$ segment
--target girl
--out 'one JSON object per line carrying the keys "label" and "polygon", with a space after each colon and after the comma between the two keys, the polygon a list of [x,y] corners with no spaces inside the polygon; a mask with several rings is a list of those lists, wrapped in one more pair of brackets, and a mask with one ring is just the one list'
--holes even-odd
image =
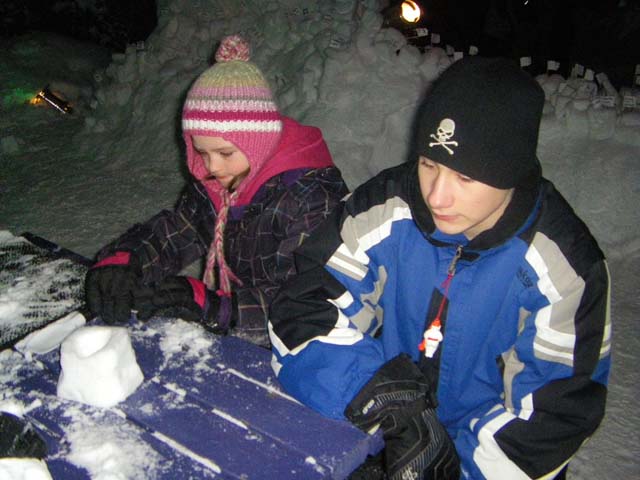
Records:
{"label": "girl", "polygon": [[[108,323],[128,321],[132,308],[141,320],[161,311],[187,319],[200,321],[205,327],[217,333],[229,332],[264,346],[269,345],[266,327],[269,304],[280,284],[294,273],[292,252],[327,215],[348,191],[340,172],[335,166],[319,129],[302,125],[279,113],[266,79],[256,65],[249,61],[249,45],[237,35],[224,38],[215,56],[216,62],[197,79],[188,93],[183,109],[182,124],[188,167],[194,179],[186,187],[174,211],[162,211],[143,224],[137,225],[98,253],[98,262],[87,272],[86,297],[90,311]],[[206,255],[203,281],[176,275],[182,268]]]}

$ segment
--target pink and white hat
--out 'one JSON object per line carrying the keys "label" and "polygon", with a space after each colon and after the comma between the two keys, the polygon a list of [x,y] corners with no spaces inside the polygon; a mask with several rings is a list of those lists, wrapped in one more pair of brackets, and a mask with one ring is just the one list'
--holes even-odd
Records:
{"label": "pink and white hat", "polygon": [[183,108],[182,119],[183,134],[187,147],[187,159],[190,170],[198,180],[206,177],[207,173],[202,160],[193,148],[191,135],[221,137],[237,146],[246,156],[251,167],[249,174],[239,186],[238,191],[250,183],[274,151],[280,139],[282,128],[281,117],[267,81],[257,66],[249,61],[250,55],[249,44],[237,34],[223,38],[215,56],[216,63],[200,75],[189,91]]}

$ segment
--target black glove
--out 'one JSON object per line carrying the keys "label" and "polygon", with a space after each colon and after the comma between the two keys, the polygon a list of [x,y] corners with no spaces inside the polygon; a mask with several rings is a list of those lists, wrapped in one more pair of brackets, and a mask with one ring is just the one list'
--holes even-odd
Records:
{"label": "black glove", "polygon": [[178,317],[188,321],[193,321],[201,324],[207,329],[217,334],[226,333],[226,329],[222,329],[217,322],[217,318],[221,300],[215,292],[207,289],[203,282],[192,277],[178,276],[174,276],[166,278],[154,286],[144,288],[136,292],[134,306],[137,311],[137,317],[141,320],[146,320],[155,315],[164,315]]}
{"label": "black glove", "polygon": [[350,403],[345,410],[346,417],[358,427],[366,431],[379,424],[385,441],[385,470],[390,480],[409,478],[427,480],[457,480],[460,476],[460,463],[454,444],[445,429],[437,418],[435,413],[436,401],[423,374],[407,355],[400,355],[383,365]]}
{"label": "black glove", "polygon": [[136,273],[137,269],[129,252],[117,252],[113,255],[99,262],[88,271],[85,278],[85,294],[87,306],[94,316],[100,316],[105,323],[110,324],[127,322],[130,317],[133,301],[134,292],[141,284],[141,280]]}
{"label": "black glove", "polygon": [[43,459],[47,454],[47,448],[44,440],[32,425],[27,421],[12,414],[5,412],[0,412],[0,458],[9,458],[18,457]]}

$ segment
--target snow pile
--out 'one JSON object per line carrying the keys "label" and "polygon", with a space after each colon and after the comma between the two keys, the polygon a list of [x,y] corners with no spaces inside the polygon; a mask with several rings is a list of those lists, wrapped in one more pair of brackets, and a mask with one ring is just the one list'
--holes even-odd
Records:
{"label": "snow pile", "polygon": [[574,75],[567,79],[556,73],[538,75],[536,78],[545,91],[545,114],[551,115],[571,134],[599,140],[615,139],[620,142],[640,146],[640,89],[624,87],[618,92],[611,83],[605,73],[600,73],[595,78],[591,75],[581,77]]}
{"label": "snow pile", "polygon": [[60,361],[62,369],[57,386],[57,393],[59,397],[105,408],[111,407],[124,400],[137,389],[144,379],[143,374],[137,362],[127,329],[123,327],[91,326],[78,328],[63,341],[60,351]]}
{"label": "snow pile", "polygon": [[[158,27],[144,44],[130,45],[125,54],[114,54],[112,63],[103,72],[95,73],[95,93],[82,135],[77,138],[77,147],[86,146],[85,135],[118,131],[121,135],[118,142],[100,146],[94,153],[113,169],[131,165],[131,157],[141,160],[134,168],[145,170],[153,160],[155,167],[170,175],[180,163],[182,149],[178,120],[186,91],[196,77],[209,66],[218,41],[226,34],[241,33],[249,39],[253,47],[252,60],[261,67],[273,87],[281,109],[285,114],[322,128],[335,159],[352,188],[380,170],[405,160],[413,111],[425,88],[454,58],[437,46],[423,55],[395,29],[383,29],[378,2],[349,0],[320,2],[240,2],[232,7],[223,1],[191,2],[166,0],[159,3]],[[560,120],[566,132],[601,140],[615,137],[617,141],[640,144],[640,129],[634,129],[633,111],[622,111],[623,99],[603,74],[599,74],[600,90],[594,80],[576,77],[567,80],[555,74],[538,77],[547,94],[550,121]],[[153,130],[152,139],[144,134]]]}
{"label": "snow pile", "polygon": [[[378,32],[381,22],[379,15],[371,13],[377,8],[377,1],[361,2],[353,0],[290,2],[285,8],[278,2],[228,2],[212,0],[204,2],[165,1],[158,4],[158,27],[145,42],[129,46],[124,54],[114,54],[110,66],[94,75],[94,97],[86,114],[84,131],[75,138],[74,147],[82,149],[98,147],[88,152],[97,159],[97,168],[104,168],[106,175],[125,166],[136,176],[143,175],[153,162],[153,168],[171,178],[168,186],[175,194],[183,181],[175,174],[182,162],[182,146],[178,121],[186,91],[198,75],[209,67],[218,42],[224,35],[241,32],[252,44],[252,61],[259,65],[270,82],[283,112],[303,121],[305,112],[315,107],[322,88],[319,84],[326,71],[325,62],[331,53],[348,47],[360,23],[359,18],[375,15]],[[89,144],[85,138],[92,135],[104,136],[106,143]],[[344,66],[344,57],[336,65],[338,73]],[[365,8],[366,3],[372,4],[369,9],[359,13],[356,7]],[[344,85],[328,78],[330,87],[338,83],[343,91]],[[117,131],[119,142],[109,141]],[[360,74],[366,80],[365,71]],[[139,162],[130,162],[135,157]]]}
{"label": "snow pile", "polygon": [[[186,91],[198,75],[209,66],[218,41],[225,35],[238,32],[248,38],[252,46],[252,61],[259,65],[272,86],[282,113],[321,128],[332,152],[348,183],[354,187],[382,169],[402,161],[406,153],[413,110],[426,85],[453,61],[439,47],[423,55],[396,30],[383,28],[377,1],[288,2],[295,6],[283,7],[277,3],[243,2],[233,7],[212,0],[203,3],[160,2],[158,26],[146,42],[129,46],[124,54],[114,54],[110,66],[94,75],[94,97],[86,114],[84,130],[75,138],[74,147],[82,150],[98,147],[91,151],[106,174],[125,166],[137,177],[144,174],[152,160],[154,168],[179,181],[165,180],[175,194],[183,181],[174,174],[181,162],[182,150],[178,119]],[[87,135],[103,135],[107,143],[86,142]],[[108,141],[118,131],[118,143]]]}

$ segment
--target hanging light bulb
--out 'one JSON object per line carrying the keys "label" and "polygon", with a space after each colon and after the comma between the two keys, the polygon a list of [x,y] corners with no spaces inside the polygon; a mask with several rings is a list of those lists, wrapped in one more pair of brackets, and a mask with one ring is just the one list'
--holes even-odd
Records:
{"label": "hanging light bulb", "polygon": [[420,20],[421,14],[421,10],[419,5],[415,1],[411,0],[405,0],[401,5],[401,12],[400,17],[405,21],[409,23],[416,23]]}

